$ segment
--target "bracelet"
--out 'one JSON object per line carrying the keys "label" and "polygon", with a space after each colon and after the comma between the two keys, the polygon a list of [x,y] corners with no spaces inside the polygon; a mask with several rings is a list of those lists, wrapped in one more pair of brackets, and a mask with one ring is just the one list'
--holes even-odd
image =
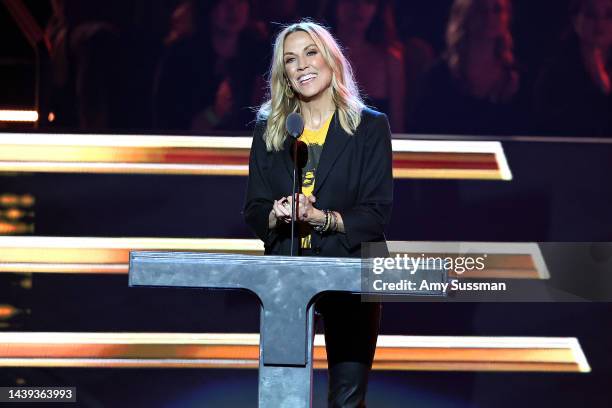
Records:
{"label": "bracelet", "polygon": [[313,229],[317,232],[322,234],[330,232],[337,232],[338,226],[338,217],[335,211],[323,210],[325,214],[325,224],[317,226],[313,226]]}
{"label": "bracelet", "polygon": [[325,222],[323,225],[315,226],[313,228],[316,232],[321,233],[325,233],[329,228],[331,219],[329,210],[322,210],[325,214]]}
{"label": "bracelet", "polygon": [[326,221],[323,227],[321,232],[323,233],[327,232],[330,226],[331,219],[329,210],[324,210],[324,211],[326,215]]}
{"label": "bracelet", "polygon": [[336,212],[335,211],[331,211],[332,219],[331,231],[333,232],[337,232],[338,223],[337,218]]}

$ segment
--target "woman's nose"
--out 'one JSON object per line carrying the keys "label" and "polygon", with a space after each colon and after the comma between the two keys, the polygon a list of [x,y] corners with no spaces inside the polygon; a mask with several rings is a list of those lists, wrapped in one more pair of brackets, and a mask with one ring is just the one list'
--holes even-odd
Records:
{"label": "woman's nose", "polygon": [[308,64],[307,63],[305,58],[298,58],[298,70],[302,70],[306,69]]}

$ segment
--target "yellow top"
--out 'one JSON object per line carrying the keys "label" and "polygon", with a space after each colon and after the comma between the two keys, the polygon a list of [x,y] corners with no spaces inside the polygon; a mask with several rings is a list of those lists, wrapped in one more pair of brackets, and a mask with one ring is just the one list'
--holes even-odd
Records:
{"label": "yellow top", "polygon": [[[312,195],[315,187],[315,174],[321,155],[333,114],[321,125],[319,129],[314,130],[305,128],[299,139],[302,142],[306,145],[308,153],[308,159],[302,173],[302,193],[308,197]],[[311,234],[310,233],[302,238],[301,248],[311,248]]]}

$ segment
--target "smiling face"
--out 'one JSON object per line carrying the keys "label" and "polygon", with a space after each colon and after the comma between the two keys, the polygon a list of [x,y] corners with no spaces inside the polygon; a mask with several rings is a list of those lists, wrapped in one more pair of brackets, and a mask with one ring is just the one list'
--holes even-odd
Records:
{"label": "smiling face", "polygon": [[283,56],[285,74],[294,92],[303,100],[311,100],[320,96],[330,89],[332,77],[332,71],[326,62],[323,56],[310,35],[303,31],[297,31],[287,35],[284,41]]}
{"label": "smiling face", "polygon": [[590,0],[582,2],[584,3],[574,19],[574,27],[580,39],[585,43],[593,46],[606,48],[612,46],[612,0]]}

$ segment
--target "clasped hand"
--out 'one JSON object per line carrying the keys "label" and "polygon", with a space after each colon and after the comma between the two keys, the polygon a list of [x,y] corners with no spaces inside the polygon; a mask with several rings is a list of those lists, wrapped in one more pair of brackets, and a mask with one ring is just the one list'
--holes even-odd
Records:
{"label": "clasped hand", "polygon": [[[316,196],[306,196],[303,194],[295,194],[298,198],[298,213],[296,217],[298,221],[306,222],[314,226],[324,224],[326,216],[324,212],[314,207],[316,200]],[[291,211],[293,203],[293,196],[288,196],[274,201],[272,212],[279,222],[290,223],[291,221]]]}

